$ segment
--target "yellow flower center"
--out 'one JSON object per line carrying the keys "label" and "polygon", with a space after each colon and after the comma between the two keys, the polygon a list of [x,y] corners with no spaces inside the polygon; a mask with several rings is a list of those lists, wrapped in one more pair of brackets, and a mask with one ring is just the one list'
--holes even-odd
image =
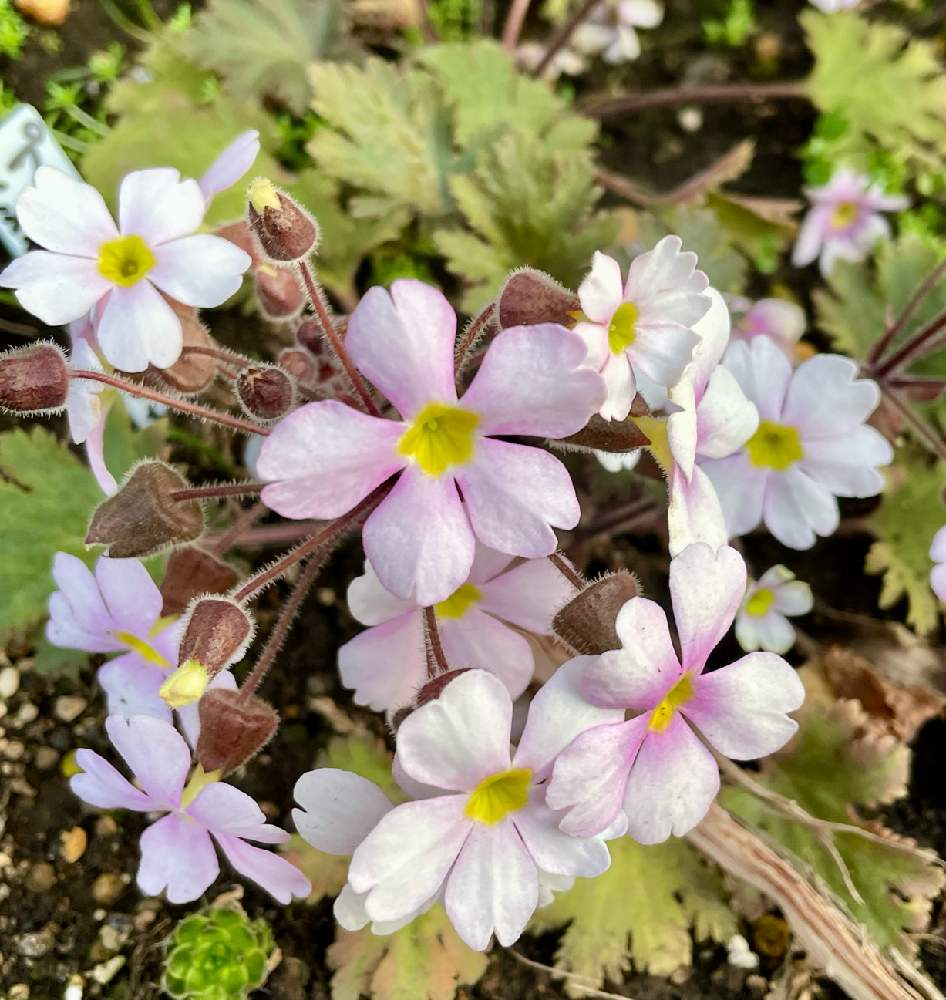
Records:
{"label": "yellow flower center", "polygon": [[480,589],[471,583],[465,583],[446,599],[436,604],[434,608],[436,615],[441,618],[452,619],[462,619],[470,608],[472,606],[481,600],[482,595]]}
{"label": "yellow flower center", "polygon": [[98,271],[106,280],[123,287],[131,287],[144,277],[156,264],[156,258],[147,243],[139,235],[129,235],[116,238],[101,245],[98,260]]}
{"label": "yellow flower center", "polygon": [[750,616],[761,617],[767,614],[775,599],[774,591],[769,588],[761,588],[751,595],[746,604],[746,611]]}
{"label": "yellow flower center", "polygon": [[156,665],[165,670],[172,670],[172,664],[156,649],[152,645],[129,632],[119,630],[112,633],[115,639],[127,647],[131,651],[136,653],[147,662]]}
{"label": "yellow flower center", "polygon": [[219,780],[222,775],[221,768],[207,773],[199,763],[195,768],[182,794],[180,808],[185,810],[203,789],[209,785]]}
{"label": "yellow flower center", "polygon": [[170,674],[160,687],[159,692],[162,699],[172,708],[179,709],[199,700],[207,688],[210,679],[206,668],[197,660],[189,659]]}
{"label": "yellow flower center", "polygon": [[659,704],[652,712],[648,730],[656,732],[663,732],[669,725],[677,709],[691,700],[695,694],[692,676],[688,673],[683,675],[667,693]]}
{"label": "yellow flower center", "polygon": [[846,201],[838,204],[832,213],[830,221],[833,228],[838,229],[842,229],[846,228],[856,220],[859,210],[858,204],[854,202]]}
{"label": "yellow flower center", "polygon": [[397,444],[397,452],[401,455],[413,459],[423,472],[432,476],[439,476],[451,467],[469,462],[473,457],[475,449],[475,434],[480,418],[476,413],[454,405],[432,402],[422,408]]}
{"label": "yellow flower center", "polygon": [[530,787],[532,783],[533,773],[531,769],[524,768],[509,770],[492,775],[480,782],[470,795],[464,813],[467,818],[489,825],[493,825],[503,820],[506,816],[523,808],[528,801]]}
{"label": "yellow flower center", "polygon": [[793,426],[780,424],[766,420],[761,420],[756,432],[746,444],[749,460],[756,467],[773,469],[783,472],[796,462],[803,458],[804,453],[798,432]]}
{"label": "yellow flower center", "polygon": [[636,324],[639,317],[639,310],[633,302],[624,302],[615,310],[608,327],[608,341],[611,352],[615,355],[619,355],[634,343],[636,336]]}

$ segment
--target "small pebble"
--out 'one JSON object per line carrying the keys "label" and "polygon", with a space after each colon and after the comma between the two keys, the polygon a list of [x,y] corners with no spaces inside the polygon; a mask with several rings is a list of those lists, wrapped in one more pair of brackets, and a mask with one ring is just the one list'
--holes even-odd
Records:
{"label": "small pebble", "polygon": [[731,966],[741,969],[754,969],[758,967],[759,961],[758,955],[751,950],[747,941],[742,935],[736,934],[729,941],[727,946],[728,954],[728,961]]}
{"label": "small pebble", "polygon": [[39,747],[34,754],[34,763],[37,768],[41,770],[51,770],[56,766],[59,760],[59,753],[55,750],[49,747]]}
{"label": "small pebble", "polygon": [[767,992],[769,985],[768,980],[763,976],[758,974],[754,974],[747,977],[745,984],[746,988],[757,994],[762,995]]}
{"label": "small pebble", "polygon": [[31,702],[27,702],[20,705],[16,716],[12,721],[13,725],[21,728],[35,720],[39,714],[39,710],[38,706]]}
{"label": "small pebble", "polygon": [[94,967],[91,974],[96,983],[104,985],[111,981],[125,963],[126,960],[124,956],[118,955]]}
{"label": "small pebble", "polygon": [[39,893],[48,891],[56,882],[56,874],[52,865],[45,862],[41,862],[34,865],[30,870],[25,881],[25,885],[30,891]]}
{"label": "small pebble", "polygon": [[2,743],[2,751],[4,756],[11,761],[19,761],[24,755],[25,751],[25,747],[24,743],[18,740],[4,740]]}
{"label": "small pebble", "polygon": [[8,700],[15,694],[19,687],[20,679],[19,670],[15,667],[11,666],[7,666],[0,669],[0,699]]}
{"label": "small pebble", "polygon": [[77,695],[64,695],[57,698],[55,702],[54,709],[55,716],[62,721],[67,722],[72,722],[80,716],[87,706],[87,700]]}
{"label": "small pebble", "polygon": [[84,854],[88,841],[86,832],[81,826],[77,826],[60,834],[60,856],[68,863],[74,863]]}
{"label": "small pebble", "polygon": [[12,858],[7,854],[3,852],[0,852],[0,870],[1,870],[9,866],[12,862]]}
{"label": "small pebble", "polygon": [[21,983],[12,986],[9,993],[9,1000],[29,1000],[30,994],[29,986]]}
{"label": "small pebble", "polygon": [[23,956],[29,958],[38,958],[43,956],[52,948],[54,941],[52,929],[48,926],[41,931],[24,934],[19,938],[17,946],[18,952]]}
{"label": "small pebble", "polygon": [[95,835],[98,837],[105,837],[115,835],[118,831],[118,826],[115,820],[111,816],[103,815],[96,819],[95,828]]}
{"label": "small pebble", "polygon": [[105,873],[98,876],[93,883],[93,897],[96,902],[106,906],[116,901],[125,888],[120,875],[113,873]]}
{"label": "small pebble", "polygon": [[83,1000],[84,990],[84,981],[80,975],[76,974],[71,976],[62,1000]]}

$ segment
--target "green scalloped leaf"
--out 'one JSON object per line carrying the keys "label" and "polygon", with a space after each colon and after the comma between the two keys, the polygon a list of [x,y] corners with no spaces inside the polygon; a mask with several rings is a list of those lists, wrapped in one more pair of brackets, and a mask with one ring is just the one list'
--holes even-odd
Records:
{"label": "green scalloped leaf", "polygon": [[[673,839],[659,845],[643,846],[627,837],[609,843],[613,863],[608,871],[594,880],[579,879],[570,891],[557,894],[553,903],[538,910],[529,927],[534,932],[545,932],[567,925],[556,952],[556,966],[575,974],[587,987],[600,988],[608,978],[619,982],[632,965],[639,970],[662,976],[692,964],[693,942],[690,929],[697,940],[727,941],[738,930],[738,921],[727,904],[720,873],[707,865],[685,841]],[[568,989],[577,996],[588,995],[579,985]]]}

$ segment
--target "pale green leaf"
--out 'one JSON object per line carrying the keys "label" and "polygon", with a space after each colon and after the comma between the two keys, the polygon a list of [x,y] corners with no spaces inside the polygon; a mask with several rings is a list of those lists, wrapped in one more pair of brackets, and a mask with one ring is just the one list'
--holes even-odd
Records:
{"label": "pale green leaf", "polygon": [[[674,839],[658,845],[644,846],[627,837],[609,843],[613,862],[606,873],[593,880],[579,879],[570,891],[557,894],[553,903],[538,910],[530,925],[531,931],[544,932],[568,925],[556,950],[556,966],[575,974],[580,983],[600,989],[606,979],[620,981],[633,965],[637,970],[663,976],[692,963],[691,927],[697,940],[727,941],[738,929],[737,920],[726,903],[721,877],[685,841]],[[574,995],[586,995],[579,985]]]}

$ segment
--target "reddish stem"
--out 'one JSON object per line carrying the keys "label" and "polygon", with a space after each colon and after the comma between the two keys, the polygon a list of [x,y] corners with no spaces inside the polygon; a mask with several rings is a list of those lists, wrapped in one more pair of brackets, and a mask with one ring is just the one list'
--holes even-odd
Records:
{"label": "reddish stem", "polygon": [[603,0],[584,0],[560,29],[553,38],[542,58],[533,71],[533,76],[540,77],[557,54],[567,43],[575,30],[581,23]]}
{"label": "reddish stem", "polygon": [[432,678],[438,674],[449,672],[450,667],[444,651],[435,612],[432,607],[424,608],[424,627],[429,649],[432,655],[433,664],[436,668],[436,672],[431,670],[431,664],[428,664],[428,677]]}
{"label": "reddish stem", "polygon": [[670,107],[691,104],[722,103],[769,99],[810,99],[805,81],[779,81],[767,83],[752,83],[673,87],[614,97],[592,98],[580,105],[580,110],[591,117],[602,118],[657,107]]}
{"label": "reddish stem", "polygon": [[556,552],[547,557],[551,564],[556,567],[565,579],[577,589],[580,590],[584,587],[586,582],[583,578],[560,553]]}
{"label": "reddish stem", "polygon": [[874,370],[874,376],[878,382],[882,382],[904,365],[923,353],[924,349],[935,336],[946,327],[946,313],[943,313],[915,334],[885,361],[876,366]]}
{"label": "reddish stem", "polygon": [[922,301],[946,272],[946,258],[943,259],[926,278],[916,290],[895,321],[878,340],[868,357],[867,362],[868,367],[876,365],[888,347],[903,329],[916,309]]}
{"label": "reddish stem", "polygon": [[478,341],[484,330],[495,318],[496,306],[491,302],[470,322],[455,350],[455,369],[458,382],[467,361],[473,359],[468,358],[469,352]]}
{"label": "reddish stem", "polygon": [[175,491],[170,494],[171,498],[176,501],[181,501],[222,498],[260,492],[266,484],[256,482],[223,485],[191,488]]}

